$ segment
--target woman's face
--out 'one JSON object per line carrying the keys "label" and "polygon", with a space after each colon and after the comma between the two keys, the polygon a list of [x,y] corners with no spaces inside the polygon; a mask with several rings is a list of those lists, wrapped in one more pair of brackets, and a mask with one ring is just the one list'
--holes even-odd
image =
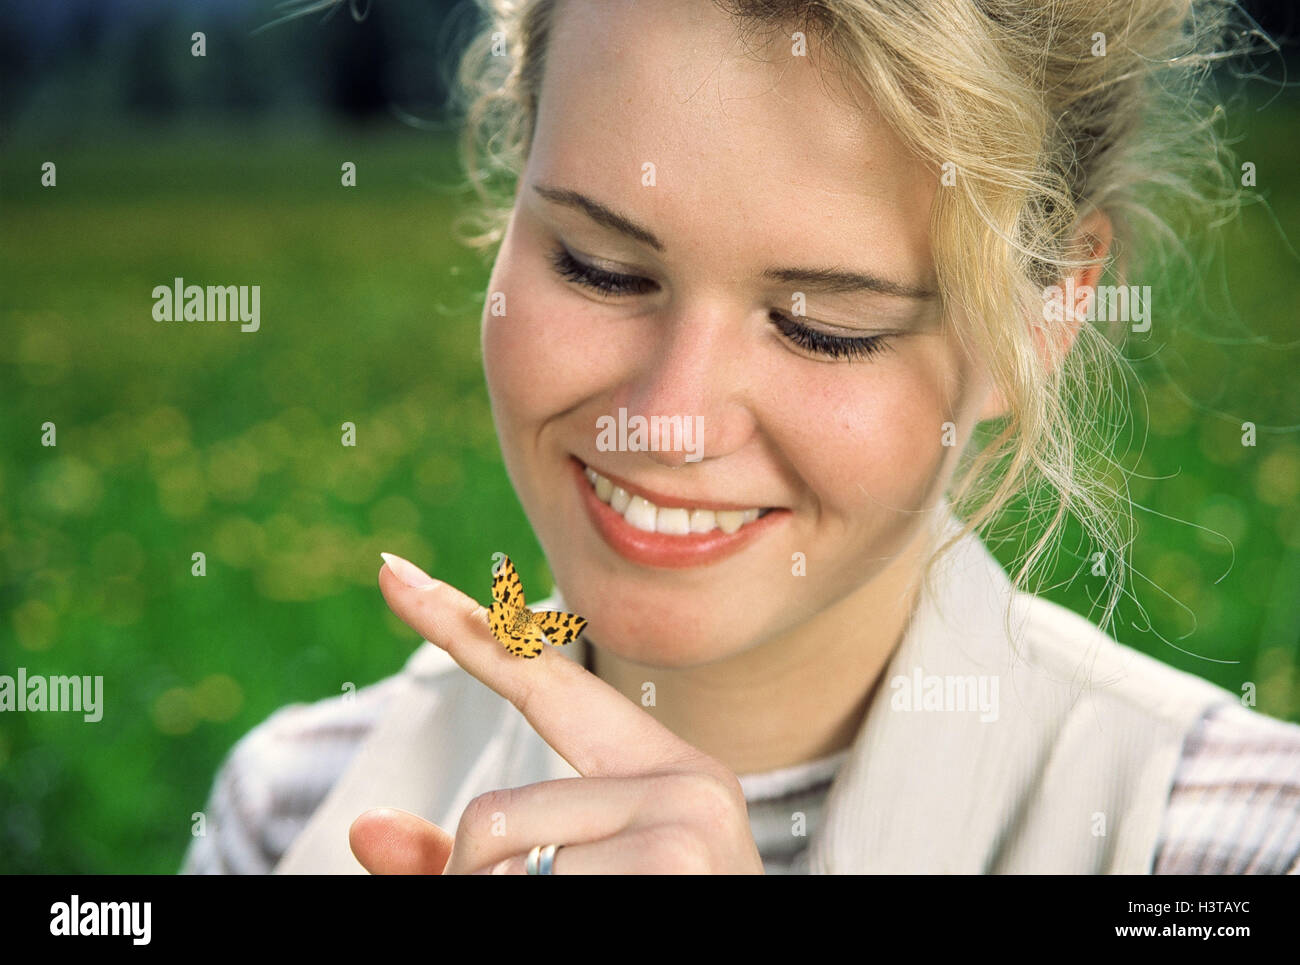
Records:
{"label": "woman's face", "polygon": [[[742,45],[726,15],[707,2],[607,5],[573,0],[562,4],[550,41],[533,146],[491,279],[482,326],[487,382],[506,467],[569,607],[589,618],[591,639],[627,660],[671,668],[710,663],[778,638],[859,593],[911,540],[942,492],[986,395],[985,380],[941,321],[928,235],[929,212],[940,174],[909,155],[875,115],[854,107],[814,56],[792,56],[788,31],[767,48]],[[676,439],[676,451],[612,449],[621,408],[627,417],[676,417],[702,434]],[[641,493],[667,514],[635,501],[622,517],[599,499],[581,468],[588,467]],[[771,511],[735,531],[676,535],[686,520],[702,528],[718,505]],[[591,289],[574,266],[556,270],[557,251],[616,277],[616,294]],[[954,423],[956,445],[943,445],[946,422]],[[857,285],[830,272],[866,275]]]}

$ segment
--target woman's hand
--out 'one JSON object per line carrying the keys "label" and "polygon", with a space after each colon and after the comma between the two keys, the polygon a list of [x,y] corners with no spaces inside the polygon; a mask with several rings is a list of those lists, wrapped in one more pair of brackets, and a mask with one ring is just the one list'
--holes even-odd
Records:
{"label": "woman's hand", "polygon": [[736,777],[721,763],[690,746],[609,685],[549,647],[536,659],[524,660],[507,653],[488,631],[485,608],[453,587],[429,578],[414,567],[403,575],[418,586],[407,585],[387,564],[380,572],[380,587],[392,611],[424,638],[448,651],[460,666],[517,706],[540,736],[582,775],[490,792],[473,799],[462,814],[455,836],[409,812],[381,808],[363,813],[350,828],[350,844],[359,861],[372,873],[524,873],[527,853],[536,845],[564,845],[554,858],[554,874],[659,873],[763,873],[762,863],[750,830],[745,800]]}

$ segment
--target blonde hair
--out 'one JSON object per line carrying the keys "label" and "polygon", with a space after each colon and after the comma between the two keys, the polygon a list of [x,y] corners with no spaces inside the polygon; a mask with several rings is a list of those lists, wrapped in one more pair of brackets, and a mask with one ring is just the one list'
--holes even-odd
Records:
{"label": "blonde hair", "polygon": [[[1107,587],[1096,622],[1106,628],[1125,590],[1133,518],[1125,478],[1112,453],[1126,413],[1120,326],[1083,325],[1069,353],[1037,344],[1028,319],[1043,318],[1044,286],[1097,262],[1074,234],[1089,211],[1105,211],[1115,228],[1115,279],[1123,284],[1136,252],[1149,270],[1160,252],[1178,248],[1180,229],[1153,212],[1183,213],[1189,226],[1231,213],[1237,193],[1204,83],[1214,62],[1269,42],[1234,4],[1220,0],[714,0],[743,30],[804,31],[810,51],[821,48],[869,97],[906,145],[937,169],[951,162],[956,181],[940,189],[932,211],[932,242],[946,318],[959,309],[966,320],[956,335],[986,361],[1010,414],[978,428],[961,458],[948,496],[966,528],[990,537],[995,520],[1018,498],[1024,502],[1029,546],[1021,547],[1013,581],[1022,589],[1053,562],[1068,517],[1077,518],[1093,551],[1105,553]],[[465,243],[488,252],[499,243],[529,148],[557,0],[477,0],[491,19],[463,55],[457,76],[465,114],[461,160],[483,207],[476,213],[478,234],[461,236]],[[957,540],[940,546],[931,563]]]}

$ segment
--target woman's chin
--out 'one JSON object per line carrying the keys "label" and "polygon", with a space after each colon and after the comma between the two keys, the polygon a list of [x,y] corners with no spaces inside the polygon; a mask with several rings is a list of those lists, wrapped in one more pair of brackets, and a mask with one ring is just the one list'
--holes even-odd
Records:
{"label": "woman's chin", "polygon": [[599,616],[590,617],[590,624],[586,635],[591,644],[603,652],[629,662],[667,669],[680,669],[710,663],[745,647],[743,642],[730,640],[698,625],[676,624],[670,620],[635,623],[614,613],[602,620]]}

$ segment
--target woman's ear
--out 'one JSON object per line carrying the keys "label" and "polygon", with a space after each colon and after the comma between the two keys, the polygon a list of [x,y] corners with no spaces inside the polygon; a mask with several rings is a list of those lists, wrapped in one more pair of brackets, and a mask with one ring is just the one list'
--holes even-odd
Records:
{"label": "woman's ear", "polygon": [[[1062,300],[1059,320],[1046,321],[1047,312],[1028,320],[1036,348],[1044,365],[1055,367],[1063,360],[1074,344],[1104,269],[1104,261],[1113,241],[1113,224],[1104,211],[1095,209],[1081,220],[1073,239],[1072,250],[1084,252],[1095,264],[1082,268],[1056,286],[1056,293],[1049,288],[1044,294],[1045,301],[1057,293]],[[1000,390],[992,385],[979,415],[979,421],[1000,417],[1006,414],[1009,408]],[[1063,303],[1066,296],[1073,296],[1074,302],[1070,306]]]}

